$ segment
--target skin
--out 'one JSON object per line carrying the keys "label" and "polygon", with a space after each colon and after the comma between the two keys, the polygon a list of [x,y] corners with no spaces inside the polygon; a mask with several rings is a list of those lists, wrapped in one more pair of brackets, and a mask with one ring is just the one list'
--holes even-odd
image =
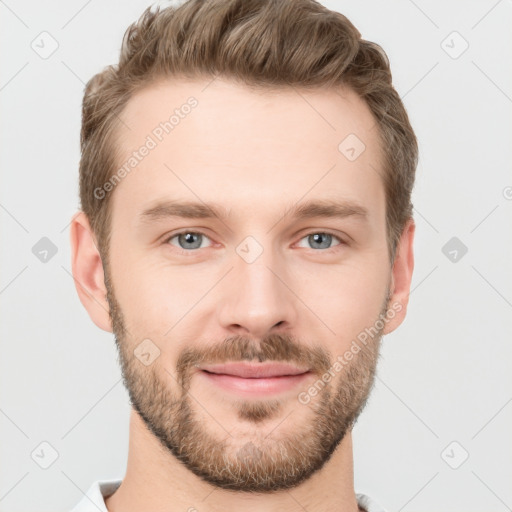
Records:
{"label": "skin", "polygon": [[[377,126],[367,106],[351,90],[299,90],[258,91],[219,79],[159,81],[134,95],[123,112],[118,141],[122,156],[140,147],[154,128],[192,95],[199,103],[112,191],[112,232],[107,269],[103,265],[86,215],[75,215],[71,227],[72,265],[80,300],[98,327],[116,334],[125,381],[133,403],[127,471],[119,490],[105,501],[109,512],[151,510],[252,511],[358,511],[353,482],[352,427],[371,390],[381,336],[395,330],[405,318],[413,268],[414,222],[410,220],[403,231],[393,265],[389,261],[386,235],[384,191],[380,174],[382,156]],[[253,348],[252,355],[266,354],[267,359],[309,364],[313,371],[301,385],[273,397],[240,397],[213,386],[183,354],[192,354],[202,361],[242,360],[242,346]],[[141,221],[142,212],[168,199],[221,203],[230,214],[224,219],[190,219],[170,217]],[[379,331],[306,405],[298,400],[298,394],[308,390],[359,335],[390,308],[395,310]],[[328,199],[356,203],[367,210],[366,217],[292,219],[287,213],[298,202]],[[304,467],[303,478],[294,480],[290,474],[275,479],[273,493],[255,478],[286,467],[286,457],[278,458],[284,446],[295,467]],[[350,132],[357,135],[367,148],[355,161],[349,161],[337,147]],[[148,367],[134,356],[134,350],[147,338],[161,353]],[[236,249],[250,235],[263,251],[249,264]],[[238,485],[207,480],[226,465],[239,476]],[[199,249],[176,232],[204,233]],[[170,445],[174,442],[192,456],[188,461],[178,460]],[[177,404],[188,407],[196,428],[184,422]],[[244,492],[240,478],[253,475],[252,492]],[[199,475],[200,460],[211,462],[211,474]],[[328,232],[335,237],[316,241],[307,235]],[[327,438],[335,442],[330,452],[324,451]],[[109,272],[112,288],[105,287],[105,272]],[[194,439],[201,454],[194,459]],[[315,468],[307,465],[317,457]],[[164,428],[155,434],[154,425]]]}

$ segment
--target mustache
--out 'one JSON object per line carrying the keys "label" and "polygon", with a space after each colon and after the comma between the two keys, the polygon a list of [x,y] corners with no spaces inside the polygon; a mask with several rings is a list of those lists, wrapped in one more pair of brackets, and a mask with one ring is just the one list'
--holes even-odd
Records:
{"label": "mustache", "polygon": [[199,365],[231,362],[254,361],[262,362],[269,361],[292,363],[300,367],[308,366],[313,373],[324,374],[332,365],[332,354],[322,346],[308,347],[301,343],[291,335],[285,334],[270,334],[259,342],[253,339],[241,336],[229,337],[220,344],[212,343],[200,348],[188,348],[182,351],[178,358],[176,366],[177,376],[184,388],[195,366]]}

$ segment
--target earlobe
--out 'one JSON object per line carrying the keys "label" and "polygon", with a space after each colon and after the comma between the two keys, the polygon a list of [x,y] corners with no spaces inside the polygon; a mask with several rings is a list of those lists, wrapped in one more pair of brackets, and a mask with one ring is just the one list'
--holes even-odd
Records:
{"label": "earlobe", "polygon": [[393,311],[393,316],[389,314],[383,334],[388,334],[396,329],[403,321],[405,317],[409,298],[414,263],[413,240],[414,242],[415,224],[412,218],[406,224],[403,231],[396,250],[396,256],[393,264],[391,284],[391,294],[388,306],[388,312]]}
{"label": "earlobe", "polygon": [[70,230],[70,238],[72,257],[72,272],[78,294],[81,302],[86,309],[90,317],[97,326],[106,331],[112,332],[112,328],[108,303],[106,297],[106,291],[103,265],[88,218],[82,211],[73,217]]}

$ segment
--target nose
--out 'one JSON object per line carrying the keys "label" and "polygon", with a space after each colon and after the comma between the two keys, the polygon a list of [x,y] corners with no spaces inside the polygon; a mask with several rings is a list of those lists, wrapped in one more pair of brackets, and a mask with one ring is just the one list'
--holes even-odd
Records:
{"label": "nose", "polygon": [[234,268],[230,273],[222,293],[222,302],[219,312],[219,320],[225,331],[232,335],[241,335],[258,339],[262,339],[270,333],[289,330],[295,325],[297,318],[297,301],[293,292],[293,286],[285,268],[284,262],[278,260],[270,250],[265,250],[254,262],[249,262],[235,254],[233,261]]}

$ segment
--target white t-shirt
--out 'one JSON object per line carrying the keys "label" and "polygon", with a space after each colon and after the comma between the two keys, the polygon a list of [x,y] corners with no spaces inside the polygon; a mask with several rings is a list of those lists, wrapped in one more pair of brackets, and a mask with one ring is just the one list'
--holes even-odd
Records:
{"label": "white t-shirt", "polygon": [[[96,481],[89,489],[80,501],[70,512],[108,512],[105,503],[105,499],[114,493],[120,485],[123,480],[112,480]],[[363,509],[367,512],[387,512],[384,508],[368,496],[360,493],[356,493],[356,497],[359,507]]]}

